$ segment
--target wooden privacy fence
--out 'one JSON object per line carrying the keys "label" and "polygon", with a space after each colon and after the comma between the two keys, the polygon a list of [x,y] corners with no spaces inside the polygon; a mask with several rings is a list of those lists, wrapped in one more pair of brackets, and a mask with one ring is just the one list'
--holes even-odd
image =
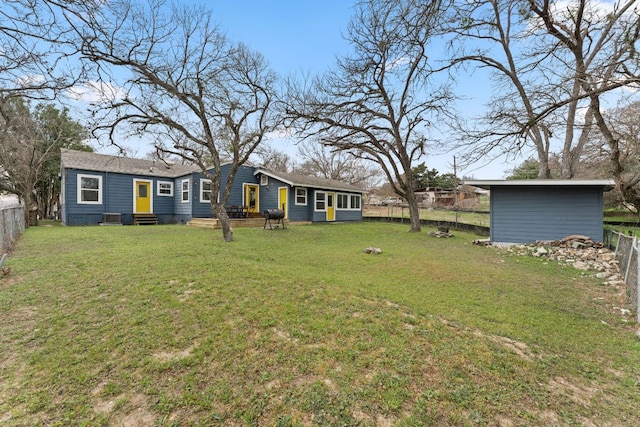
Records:
{"label": "wooden privacy fence", "polygon": [[12,206],[0,207],[0,241],[1,245],[0,252],[4,253],[8,251],[15,241],[25,230],[25,218],[24,205],[10,205]]}
{"label": "wooden privacy fence", "polygon": [[639,248],[639,242],[637,237],[628,235],[612,230],[605,230],[605,243],[610,249],[615,250],[615,256],[619,263],[620,271],[623,276],[625,284],[627,285],[627,294],[630,303],[634,306],[636,313],[636,321],[640,323],[640,295],[638,291],[639,283],[640,257],[638,256]]}

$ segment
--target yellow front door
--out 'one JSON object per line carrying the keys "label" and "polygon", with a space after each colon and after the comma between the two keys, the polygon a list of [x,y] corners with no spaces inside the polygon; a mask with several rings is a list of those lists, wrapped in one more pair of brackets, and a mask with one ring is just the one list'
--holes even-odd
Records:
{"label": "yellow front door", "polygon": [[334,204],[335,194],[333,193],[327,193],[327,200],[326,211],[327,221],[335,221],[335,209]]}
{"label": "yellow front door", "polygon": [[249,212],[259,212],[259,189],[258,185],[246,184],[244,194],[244,204],[248,209]]}
{"label": "yellow front door", "polygon": [[282,187],[280,188],[279,189],[279,204],[278,202],[279,209],[283,210],[285,214],[285,218],[288,218],[288,214],[287,197],[288,190],[287,187]]}
{"label": "yellow front door", "polygon": [[151,213],[151,183],[147,181],[135,181],[135,213]]}

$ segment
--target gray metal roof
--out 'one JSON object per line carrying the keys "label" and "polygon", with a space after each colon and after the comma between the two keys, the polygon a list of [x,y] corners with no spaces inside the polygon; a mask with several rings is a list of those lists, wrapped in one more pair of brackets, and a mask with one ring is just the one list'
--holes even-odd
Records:
{"label": "gray metal roof", "polygon": [[482,188],[489,189],[492,187],[505,186],[565,186],[569,187],[586,186],[600,186],[606,189],[611,189],[615,184],[614,180],[610,179],[534,179],[532,180],[472,180],[464,181],[465,184]]}
{"label": "gray metal roof", "polygon": [[274,172],[264,169],[258,169],[254,174],[263,174],[279,180],[293,186],[314,188],[362,193],[365,191],[362,189],[350,184],[335,180],[314,177],[303,174],[295,173]]}
{"label": "gray metal roof", "polygon": [[107,155],[67,149],[61,149],[61,164],[65,168],[127,174],[173,178],[186,175],[199,170],[199,167],[192,165],[168,164],[161,161],[157,161],[116,156]]}

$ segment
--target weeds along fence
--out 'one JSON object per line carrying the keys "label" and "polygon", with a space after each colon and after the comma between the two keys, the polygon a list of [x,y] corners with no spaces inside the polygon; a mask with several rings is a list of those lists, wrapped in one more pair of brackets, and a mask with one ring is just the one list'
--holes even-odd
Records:
{"label": "weeds along fence", "polygon": [[634,306],[636,313],[636,321],[640,323],[640,295],[638,291],[640,285],[639,284],[640,257],[638,256],[639,248],[639,242],[637,237],[628,235],[613,230],[605,229],[604,242],[606,246],[615,251],[615,256],[619,263],[620,271],[627,286],[627,294],[630,303]]}
{"label": "weeds along fence", "polygon": [[0,252],[4,253],[8,251],[16,240],[25,230],[25,216],[24,205],[12,205],[4,207],[0,206],[0,241],[1,245]]}

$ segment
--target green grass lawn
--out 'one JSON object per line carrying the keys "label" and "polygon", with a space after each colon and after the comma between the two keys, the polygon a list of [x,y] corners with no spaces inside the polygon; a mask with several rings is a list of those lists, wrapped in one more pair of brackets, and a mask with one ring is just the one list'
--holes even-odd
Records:
{"label": "green grass lawn", "polygon": [[[459,233],[452,239],[436,239],[424,233],[408,233],[406,224],[374,223],[291,226],[284,230],[236,229],[234,243],[223,243],[219,231],[177,226],[123,227],[33,227],[27,230],[5,264],[12,272],[0,280],[0,426],[132,425],[153,426],[267,425],[272,426],[345,425],[375,426],[472,425],[512,426],[567,425],[640,425],[640,346],[632,316],[620,314],[625,305],[623,291],[605,285],[578,270],[533,258],[518,258],[498,249],[473,246],[474,235]],[[381,256],[362,253],[366,246],[381,247]]]}

